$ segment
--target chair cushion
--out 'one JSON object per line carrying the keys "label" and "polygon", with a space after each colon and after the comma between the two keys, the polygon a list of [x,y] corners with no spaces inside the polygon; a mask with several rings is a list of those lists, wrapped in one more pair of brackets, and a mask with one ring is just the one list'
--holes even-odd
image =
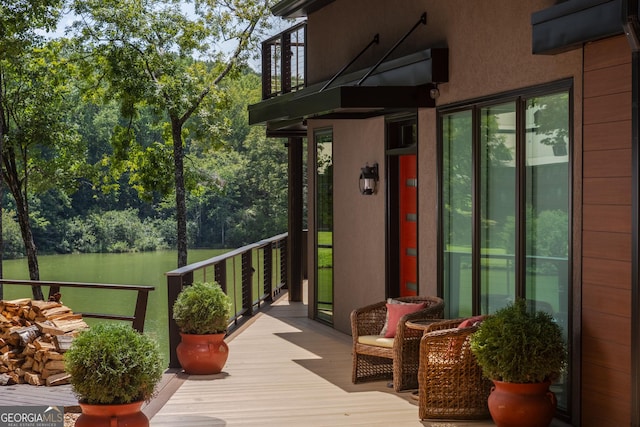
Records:
{"label": "chair cushion", "polygon": [[477,316],[474,316],[466,319],[461,322],[458,326],[458,328],[464,328],[468,327],[473,326],[482,322],[486,317],[485,315],[481,315]]}
{"label": "chair cushion", "polygon": [[[380,335],[386,335],[388,327],[389,313],[388,309],[386,312],[386,317],[385,322],[382,329],[380,333]],[[388,298],[386,303],[389,304],[409,304],[409,303],[397,300],[390,298]]]}
{"label": "chair cushion", "polygon": [[382,335],[387,338],[391,338],[395,337],[399,320],[406,315],[423,309],[426,307],[426,303],[400,303],[396,302],[392,303],[387,302],[386,306],[387,308],[387,319],[385,324],[386,328],[383,327]]}
{"label": "chair cushion", "polygon": [[[460,352],[466,338],[464,337],[452,337],[450,342],[448,351],[449,355],[448,356],[454,358],[458,356]],[[484,315],[478,315],[465,319],[459,324],[457,328],[460,329],[471,327],[479,324],[488,316]]]}
{"label": "chair cushion", "polygon": [[393,347],[394,339],[392,338],[386,338],[380,335],[364,335],[358,337],[358,343],[367,345],[371,345],[380,347],[391,348]]}

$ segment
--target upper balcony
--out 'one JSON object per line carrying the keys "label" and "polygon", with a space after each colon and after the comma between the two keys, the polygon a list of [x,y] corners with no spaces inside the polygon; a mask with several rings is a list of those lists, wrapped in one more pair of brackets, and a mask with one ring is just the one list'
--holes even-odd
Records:
{"label": "upper balcony", "polygon": [[306,23],[302,22],[267,40],[262,43],[262,99],[266,100],[283,94],[300,90],[305,86],[306,78]]}
{"label": "upper balcony", "polygon": [[426,11],[403,36],[385,49],[376,61],[358,61],[363,54],[379,44],[380,37],[376,33],[372,40],[349,47],[350,56],[342,58],[344,65],[332,71],[332,77],[325,81],[309,81],[307,73],[309,63],[317,63],[324,59],[316,55],[331,55],[332,51],[307,44],[307,22],[303,22],[263,42],[262,47],[262,101],[248,106],[249,124],[266,124],[267,135],[275,137],[305,137],[307,119],[363,119],[405,111],[414,111],[418,108],[433,108],[438,94],[438,84],[448,82],[448,48],[424,46],[412,53],[398,57],[393,54],[397,47],[417,29],[426,25]]}

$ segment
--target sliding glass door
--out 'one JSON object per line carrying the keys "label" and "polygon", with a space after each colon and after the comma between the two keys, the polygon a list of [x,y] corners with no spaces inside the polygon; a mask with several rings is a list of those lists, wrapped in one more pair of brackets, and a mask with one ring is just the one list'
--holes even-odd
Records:
{"label": "sliding glass door", "polygon": [[315,189],[316,247],[315,256],[316,276],[315,299],[315,318],[332,324],[333,318],[333,156],[332,151],[333,135],[330,129],[315,133],[316,158],[315,156],[316,174],[315,178],[316,184]]}
{"label": "sliding glass door", "polygon": [[[570,336],[570,217],[571,184],[570,154],[571,150],[570,125],[570,87],[568,81],[553,87],[477,103],[440,113],[441,144],[441,200],[441,264],[443,293],[449,318],[477,314],[490,314],[519,298],[526,298],[531,309],[548,311],[563,328],[567,341]],[[567,410],[568,378],[557,386],[559,408]]]}

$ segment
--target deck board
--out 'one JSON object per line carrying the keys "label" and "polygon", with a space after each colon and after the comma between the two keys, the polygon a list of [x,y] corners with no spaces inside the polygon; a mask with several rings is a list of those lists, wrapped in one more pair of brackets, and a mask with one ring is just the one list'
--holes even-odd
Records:
{"label": "deck board", "polygon": [[[217,426],[310,427],[388,426],[393,427],[417,426],[440,427],[480,427],[495,426],[490,420],[478,422],[419,421],[417,403],[409,392],[395,393],[384,381],[356,384],[351,384],[351,337],[307,318],[307,306],[302,303],[289,303],[285,294],[264,311],[257,314],[228,338],[230,356],[222,374],[208,376],[194,376],[168,371],[163,377],[158,395],[142,409],[150,419],[150,427],[213,427]],[[77,402],[70,385],[51,387],[38,387],[27,385],[0,387],[0,405],[34,405],[63,406],[66,412],[77,411]]]}
{"label": "deck board", "polygon": [[325,426],[439,426],[443,427],[464,426],[493,426],[490,420],[479,422],[419,421],[417,404],[410,393],[396,393],[382,381],[355,385],[351,383],[351,337],[307,318],[305,305],[301,303],[289,303],[285,297],[280,299],[264,312],[260,313],[239,333],[229,341],[230,355],[222,374],[209,376],[189,376],[151,419],[151,427],[248,426],[308,427]]}

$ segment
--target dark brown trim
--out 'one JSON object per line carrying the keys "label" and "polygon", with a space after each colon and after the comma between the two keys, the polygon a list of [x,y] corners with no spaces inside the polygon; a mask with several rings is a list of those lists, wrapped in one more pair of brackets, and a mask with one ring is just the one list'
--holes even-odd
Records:
{"label": "dark brown trim", "polygon": [[631,324],[631,414],[631,426],[640,426],[640,386],[640,268],[639,264],[640,250],[639,232],[640,210],[640,192],[638,181],[640,174],[640,153],[639,142],[640,110],[637,105],[640,100],[640,52],[634,51],[632,55],[632,137],[631,141],[632,161],[632,264],[631,291],[632,295]]}
{"label": "dark brown trim", "polygon": [[303,142],[302,138],[289,138],[288,145],[288,243],[287,282],[289,286],[289,301],[302,301],[303,263],[307,261],[302,258],[303,250],[303,150]]}

